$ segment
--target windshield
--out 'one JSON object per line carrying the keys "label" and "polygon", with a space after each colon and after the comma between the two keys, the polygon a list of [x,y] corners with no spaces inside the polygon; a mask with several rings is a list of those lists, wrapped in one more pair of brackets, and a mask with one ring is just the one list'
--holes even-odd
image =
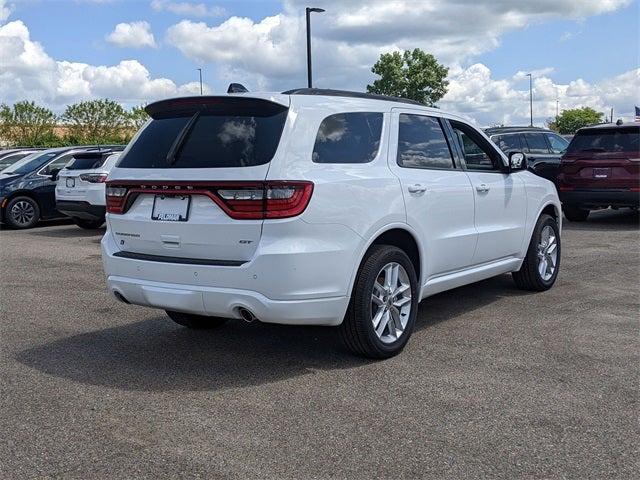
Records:
{"label": "windshield", "polygon": [[637,152],[640,148],[640,127],[631,126],[622,128],[590,129],[577,133],[571,142],[566,153],[587,152]]}
{"label": "windshield", "polygon": [[49,160],[53,158],[61,152],[54,152],[44,153],[38,152],[32,154],[5,168],[1,173],[8,174],[18,174],[23,175],[31,172],[37,169],[43,165]]}

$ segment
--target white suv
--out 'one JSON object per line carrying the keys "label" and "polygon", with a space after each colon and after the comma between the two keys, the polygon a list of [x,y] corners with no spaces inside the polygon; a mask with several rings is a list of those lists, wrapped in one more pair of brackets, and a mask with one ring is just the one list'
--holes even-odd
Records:
{"label": "white suv", "polygon": [[338,326],[346,345],[358,354],[379,358],[388,357],[402,350],[413,329],[420,300],[442,291],[511,271],[519,288],[542,291],[551,287],[557,278],[560,261],[561,207],[554,184],[527,171],[523,154],[515,152],[509,161],[482,132],[459,117],[406,100],[334,90],[302,89],[273,94],[237,94],[162,100],[146,107],[152,119],[136,136],[109,175],[107,186],[107,232],[101,243],[109,289],[123,302],[164,309],[175,322],[191,328],[215,328],[231,317],[275,323]]}
{"label": "white suv", "polygon": [[105,182],[109,173],[114,166],[120,154],[109,151],[101,151],[97,150],[77,153],[73,158],[57,175],[57,180],[55,192],[56,200],[56,209],[62,213],[72,218],[77,225],[85,229],[95,229],[101,227],[105,221],[106,204],[105,195]]}

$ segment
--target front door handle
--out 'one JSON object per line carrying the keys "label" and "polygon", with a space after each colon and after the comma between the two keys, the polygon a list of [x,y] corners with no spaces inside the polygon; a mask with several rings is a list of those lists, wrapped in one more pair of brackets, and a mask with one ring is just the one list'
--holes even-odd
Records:
{"label": "front door handle", "polygon": [[427,189],[427,187],[423,185],[417,184],[416,184],[408,187],[408,191],[411,193],[424,193]]}
{"label": "front door handle", "polygon": [[482,193],[484,193],[489,192],[490,188],[485,184],[481,184],[477,186],[476,187],[477,192]]}

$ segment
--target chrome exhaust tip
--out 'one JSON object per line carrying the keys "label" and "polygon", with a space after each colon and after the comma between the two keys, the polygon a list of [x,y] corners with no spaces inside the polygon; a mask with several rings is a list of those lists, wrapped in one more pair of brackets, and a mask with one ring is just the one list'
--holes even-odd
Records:
{"label": "chrome exhaust tip", "polygon": [[242,319],[248,323],[251,323],[257,319],[253,313],[247,309],[242,307],[239,308],[239,313]]}
{"label": "chrome exhaust tip", "polygon": [[130,302],[119,292],[114,290],[113,293],[116,298],[120,301],[126,304],[130,304]]}

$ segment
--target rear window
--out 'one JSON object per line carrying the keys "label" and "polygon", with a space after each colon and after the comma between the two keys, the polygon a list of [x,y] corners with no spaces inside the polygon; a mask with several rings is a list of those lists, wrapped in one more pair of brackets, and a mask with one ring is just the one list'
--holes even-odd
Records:
{"label": "rear window", "polygon": [[97,155],[92,157],[82,158],[78,158],[74,157],[66,166],[65,168],[69,170],[79,170],[96,169],[102,166],[105,162],[107,155]]}
{"label": "rear window", "polygon": [[169,112],[155,113],[156,117],[142,131],[127,153],[121,157],[118,166],[124,168],[223,168],[246,167],[265,164],[271,161],[279,143],[288,109],[283,106],[270,102],[254,102],[235,98],[226,105],[224,100],[220,100],[212,106],[201,111],[179,111],[173,115]]}
{"label": "rear window", "polygon": [[640,149],[640,127],[635,127],[631,127],[621,128],[591,129],[583,131],[579,131],[573,138],[568,147],[567,153],[587,152],[638,152]]}
{"label": "rear window", "polygon": [[317,163],[368,163],[376,157],[380,144],[383,117],[382,113],[368,112],[355,112],[330,115],[322,121],[317,134],[311,161]]}
{"label": "rear window", "polygon": [[494,142],[503,152],[508,153],[515,151],[523,151],[520,134],[508,134],[506,135],[499,135],[491,138]]}

